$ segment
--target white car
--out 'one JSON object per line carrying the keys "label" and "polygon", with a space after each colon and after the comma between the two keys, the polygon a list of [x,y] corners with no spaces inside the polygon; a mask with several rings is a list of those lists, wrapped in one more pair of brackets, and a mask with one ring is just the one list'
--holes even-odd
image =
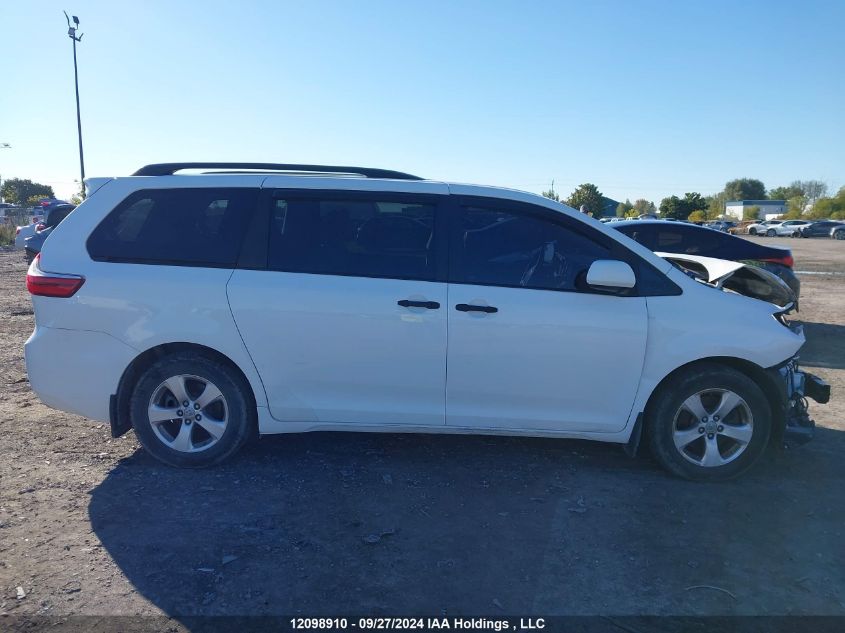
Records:
{"label": "white car", "polygon": [[771,237],[777,236],[777,227],[784,222],[780,220],[767,220],[749,225],[746,230],[749,235],[765,235]]}
{"label": "white car", "polygon": [[774,228],[776,236],[785,237],[800,237],[800,230],[812,223],[811,221],[799,220],[787,220],[776,226]]}
{"label": "white car", "polygon": [[39,218],[38,221],[33,221],[32,223],[22,226],[18,226],[16,229],[16,235],[14,245],[14,249],[23,249],[27,238],[32,236],[37,232],[37,228],[41,222]]}
{"label": "white car", "polygon": [[392,171],[346,167],[229,163],[184,163],[146,166],[132,176],[97,181],[99,189],[57,227],[26,275],[37,324],[25,347],[29,380],[47,405],[111,424],[114,437],[132,428],[147,451],[166,464],[193,467],[217,464],[236,452],[251,435],[325,430],[497,434],[589,439],[624,444],[633,453],[642,437],[666,469],[688,479],[716,480],[736,476],[756,462],[770,442],[808,440],[813,428],[803,396],[826,402],[830,387],[796,367],[795,355],[804,343],[802,329],[787,322],[788,301],[743,297],[742,265],[731,262],[715,273],[662,259],[628,237],[569,207],[539,196],[506,189],[429,181]]}

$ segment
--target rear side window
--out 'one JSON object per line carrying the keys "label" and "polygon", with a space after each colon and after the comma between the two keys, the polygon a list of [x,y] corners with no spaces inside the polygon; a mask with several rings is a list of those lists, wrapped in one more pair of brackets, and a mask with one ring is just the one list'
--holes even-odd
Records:
{"label": "rear side window", "polygon": [[257,201],[258,190],[242,188],[214,189],[176,188],[140,191],[130,196],[115,208],[97,227],[88,239],[87,246],[92,259],[100,261],[221,267],[234,267],[245,227]]}
{"label": "rear side window", "polygon": [[463,207],[460,212],[458,232],[454,249],[455,260],[452,264],[451,280],[460,283],[561,290],[574,290],[583,286],[583,278],[592,261],[611,258],[609,249],[581,233],[557,223],[524,212],[478,207]]}
{"label": "rear side window", "polygon": [[271,270],[337,275],[424,280],[433,280],[435,276],[434,237],[435,204],[394,201],[387,199],[324,199],[290,198],[275,200],[271,211],[268,265]]}

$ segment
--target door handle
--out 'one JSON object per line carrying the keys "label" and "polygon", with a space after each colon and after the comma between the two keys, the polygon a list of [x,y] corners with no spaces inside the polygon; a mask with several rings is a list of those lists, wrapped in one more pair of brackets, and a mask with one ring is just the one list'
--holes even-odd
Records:
{"label": "door handle", "polygon": [[440,303],[433,301],[417,301],[404,299],[397,301],[397,304],[402,307],[416,307],[428,309],[432,310],[440,308]]}
{"label": "door handle", "polygon": [[491,306],[486,306],[467,304],[456,304],[456,310],[463,312],[482,312],[490,314],[498,312],[498,308]]}

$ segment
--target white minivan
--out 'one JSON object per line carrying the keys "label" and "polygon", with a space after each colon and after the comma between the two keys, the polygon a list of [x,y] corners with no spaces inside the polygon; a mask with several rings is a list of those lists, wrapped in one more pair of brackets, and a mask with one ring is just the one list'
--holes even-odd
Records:
{"label": "white minivan", "polygon": [[813,432],[804,396],[827,402],[829,386],[797,368],[795,356],[805,340],[800,326],[787,321],[788,302],[743,296],[735,262],[714,275],[703,261],[668,261],[590,217],[549,199],[506,189],[429,181],[387,170],[326,166],[251,163],[177,163],[146,166],[130,177],[89,180],[90,196],[56,228],[27,274],[37,324],[25,350],[30,383],[46,405],[110,423],[115,438],[133,427],[143,447],[163,463],[197,468],[222,462],[254,435],[319,430],[499,434],[591,439],[625,444],[633,453],[642,439],[670,472],[691,479],[713,480],[734,477],[752,465],[772,442],[807,440]]}

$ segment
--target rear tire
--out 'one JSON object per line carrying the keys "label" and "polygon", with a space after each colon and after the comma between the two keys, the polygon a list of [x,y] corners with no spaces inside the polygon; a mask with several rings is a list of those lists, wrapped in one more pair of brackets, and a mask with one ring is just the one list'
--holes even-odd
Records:
{"label": "rear tire", "polygon": [[180,352],[157,360],[140,375],[132,391],[129,404],[131,422],[140,443],[153,457],[166,464],[177,467],[200,468],[219,464],[239,450],[253,434],[257,426],[257,416],[250,386],[240,374],[228,366],[201,354],[193,352]]}
{"label": "rear tire", "polygon": [[833,235],[834,239],[841,240],[845,240],[845,230],[836,230]]}
{"label": "rear tire", "polygon": [[757,235],[757,230],[754,228],[752,228],[748,230],[749,235]]}
{"label": "rear tire", "polygon": [[772,237],[776,236],[776,231],[773,229],[768,229],[765,236]]}
{"label": "rear tire", "polygon": [[721,481],[738,477],[754,465],[764,452],[771,436],[771,409],[763,392],[753,380],[735,369],[715,363],[700,363],[671,378],[661,385],[652,397],[646,410],[645,427],[647,441],[654,456],[664,468],[677,476],[694,481]]}

